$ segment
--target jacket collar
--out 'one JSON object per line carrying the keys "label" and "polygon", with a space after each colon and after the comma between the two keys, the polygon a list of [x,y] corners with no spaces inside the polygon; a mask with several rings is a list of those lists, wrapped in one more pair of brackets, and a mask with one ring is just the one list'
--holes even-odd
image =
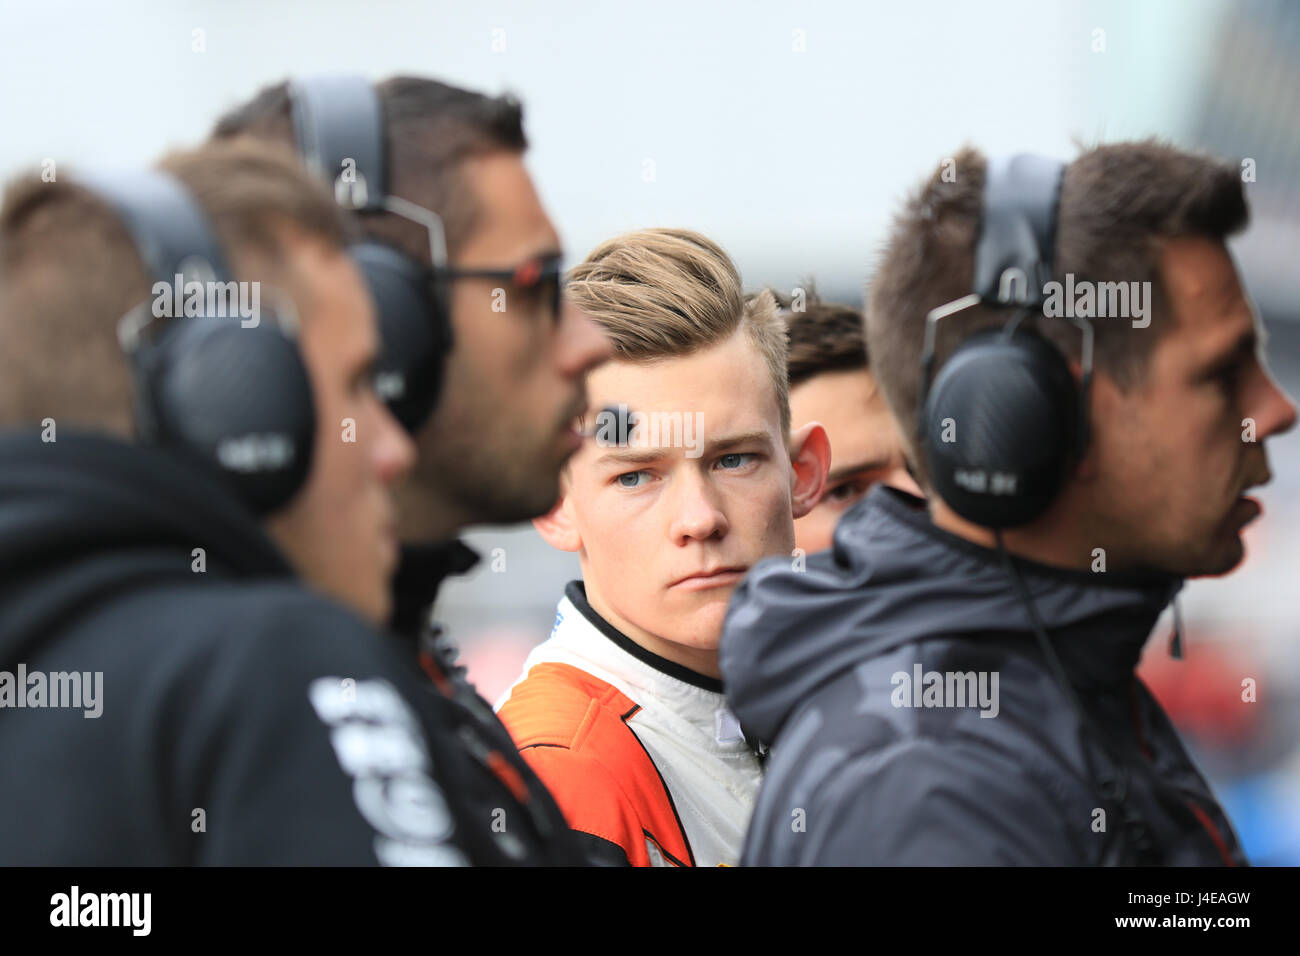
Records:
{"label": "jacket collar", "polygon": [[752,752],[723,694],[721,682],[662,658],[634,643],[591,608],[581,581],[571,582],[558,606],[554,628],[549,639],[533,649],[525,663],[522,681],[536,665],[550,662],[570,665],[613,687],[637,704],[649,719],[675,736],[717,754]]}
{"label": "jacket collar", "polygon": [[428,622],[442,582],[448,577],[465,573],[479,562],[480,556],[457,538],[444,541],[406,545],[402,549],[399,565],[392,582],[393,602],[392,629],[399,634],[416,638]]}
{"label": "jacket collar", "polygon": [[[754,566],[736,589],[725,620],[719,658],[730,702],[743,725],[757,738],[771,741],[789,715],[820,687],[863,662],[913,643],[930,640],[999,641],[1035,654],[1037,646],[1029,614],[999,554],[934,527],[921,500],[879,486],[839,521],[832,550],[809,555],[803,568],[795,571],[787,559],[767,559]],[[1015,558],[1041,620],[1072,681],[1081,687],[1128,685],[1150,631],[1183,582],[1175,577],[1070,571]]]}
{"label": "jacket collar", "polygon": [[[1178,576],[1150,573],[1095,572],[1055,567],[1014,555],[1010,558],[1020,573],[1053,644],[1072,678],[1085,685],[1127,681],[1136,667],[1152,628],[1184,583]],[[873,520],[879,525],[871,534],[878,539],[895,533],[910,536],[948,555],[948,562],[926,562],[944,586],[960,590],[964,580],[1004,579],[1009,594],[1016,595],[1001,554],[935,526],[923,501],[904,492],[882,487],[846,531],[846,542]],[[1033,634],[1027,613],[1016,599],[1003,630]],[[1089,615],[1078,614],[1080,606],[1094,609]]]}
{"label": "jacket collar", "polygon": [[713,693],[722,694],[723,688],[721,680],[698,673],[682,665],[656,654],[633,641],[610,623],[591,607],[587,599],[584,581],[574,580],[566,586],[565,595],[573,606],[591,625],[623,651],[661,674]]}

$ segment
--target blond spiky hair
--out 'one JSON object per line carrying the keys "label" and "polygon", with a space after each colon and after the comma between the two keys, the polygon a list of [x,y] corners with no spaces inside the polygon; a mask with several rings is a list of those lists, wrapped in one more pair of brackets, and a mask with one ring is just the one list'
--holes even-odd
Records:
{"label": "blond spiky hair", "polygon": [[742,324],[763,359],[775,388],[783,433],[788,436],[790,427],[787,372],[787,332],[771,293],[766,291],[746,301],[737,267],[717,244],[697,233],[683,229],[655,228],[627,233],[603,242],[568,273],[566,291],[571,300],[599,325],[612,342],[616,358],[633,363],[688,355],[728,339]]}

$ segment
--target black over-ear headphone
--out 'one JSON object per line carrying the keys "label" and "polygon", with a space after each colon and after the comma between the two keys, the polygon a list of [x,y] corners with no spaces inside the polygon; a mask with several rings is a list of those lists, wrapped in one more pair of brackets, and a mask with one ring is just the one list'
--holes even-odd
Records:
{"label": "black over-ear headphone", "polygon": [[[300,489],[310,469],[316,422],[310,379],[294,338],[296,319],[288,302],[264,309],[260,301],[271,291],[258,287],[256,310],[246,317],[230,306],[243,302],[239,285],[232,281],[222,250],[199,204],[176,178],[158,171],[141,171],[119,175],[91,175],[77,179],[119,213],[155,285],[151,297],[120,320],[117,334],[134,374],[136,426],[140,439],[199,462],[216,471],[259,516],[285,505]],[[156,330],[155,320],[166,317],[168,323]]]}
{"label": "black over-ear headphone", "polygon": [[[1062,352],[1037,331],[1020,324],[1043,303],[1043,285],[1053,278],[1057,207],[1064,163],[1034,155],[1021,154],[989,160],[983,196],[982,222],[975,255],[974,292],[928,313],[922,361],[918,434],[933,489],[958,515],[984,527],[997,529],[1024,525],[1042,514],[1061,490],[1070,463],[1083,454],[1088,442],[1087,395],[1092,369],[1092,327],[1084,320],[1075,321],[1083,333],[1082,380],[1077,387]],[[1016,310],[1003,329],[988,329],[965,338],[932,380],[937,322],[979,304]]]}
{"label": "black over-ear headphone", "polygon": [[453,343],[445,289],[436,279],[436,269],[447,266],[445,238],[440,217],[428,210],[388,193],[384,125],[380,100],[372,85],[362,77],[328,76],[297,80],[290,84],[293,123],[298,149],[314,174],[331,184],[338,203],[361,214],[389,211],[424,226],[429,234],[432,269],[386,243],[369,239],[353,245],[351,254],[366,279],[378,313],[382,350],[376,374],[376,389],[407,432],[415,432],[431,413],[441,389],[445,358]]}

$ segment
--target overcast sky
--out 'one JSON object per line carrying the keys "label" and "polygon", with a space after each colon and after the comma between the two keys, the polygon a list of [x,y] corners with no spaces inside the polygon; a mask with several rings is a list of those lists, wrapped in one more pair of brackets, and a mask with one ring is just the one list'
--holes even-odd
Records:
{"label": "overcast sky", "polygon": [[737,258],[749,286],[771,281],[788,288],[803,274],[816,274],[829,289],[857,292],[896,201],[925,173],[965,142],[992,150],[1035,149],[1068,158],[1074,141],[1185,133],[1223,6],[1210,0],[930,2],[699,2],[611,3],[280,0],[74,2],[42,0],[3,3],[0,172],[6,176],[49,157],[68,164],[132,165],[204,136],[217,113],[290,73],[355,71],[376,79],[400,71],[423,73],[486,91],[514,90],[525,102],[531,169],[574,258],[617,231],[654,225],[692,226],[716,238]]}

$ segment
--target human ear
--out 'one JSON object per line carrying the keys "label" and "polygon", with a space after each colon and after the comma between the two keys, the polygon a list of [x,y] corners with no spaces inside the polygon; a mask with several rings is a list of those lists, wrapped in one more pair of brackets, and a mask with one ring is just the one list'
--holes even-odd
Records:
{"label": "human ear", "polygon": [[792,433],[790,446],[791,450],[791,464],[795,479],[792,488],[792,507],[794,520],[801,518],[813,509],[824,493],[831,460],[831,449],[826,431],[819,423],[810,422]]}
{"label": "human ear", "polygon": [[563,551],[576,552],[582,548],[581,536],[574,521],[570,496],[562,491],[560,498],[552,509],[547,514],[533,519],[532,523],[544,540],[553,547]]}

